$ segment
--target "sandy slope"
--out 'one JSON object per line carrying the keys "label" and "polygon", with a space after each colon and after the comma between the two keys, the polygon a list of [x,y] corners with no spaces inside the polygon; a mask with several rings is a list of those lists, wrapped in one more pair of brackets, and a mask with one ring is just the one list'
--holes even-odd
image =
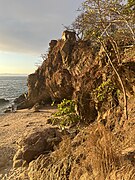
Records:
{"label": "sandy slope", "polygon": [[16,142],[23,134],[31,130],[36,129],[40,129],[45,127],[46,126],[50,126],[46,124],[46,121],[49,116],[57,110],[54,108],[49,107],[42,110],[40,112],[34,113],[29,110],[22,110],[15,112],[17,113],[12,113],[1,116],[0,117],[0,180],[4,174],[6,174],[11,167],[12,165],[12,160],[15,153],[17,147]]}

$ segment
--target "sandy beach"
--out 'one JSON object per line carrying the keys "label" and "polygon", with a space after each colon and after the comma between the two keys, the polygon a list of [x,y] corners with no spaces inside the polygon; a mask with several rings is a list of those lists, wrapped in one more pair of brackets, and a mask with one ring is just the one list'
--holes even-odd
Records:
{"label": "sandy beach", "polygon": [[2,177],[8,173],[12,166],[13,162],[13,158],[17,148],[17,146],[16,142],[23,134],[33,130],[42,129],[46,127],[47,126],[51,126],[47,124],[46,125],[48,117],[50,117],[52,113],[56,112],[56,108],[51,107],[47,107],[37,112],[32,112],[32,111],[27,109],[21,110],[16,111],[15,113],[11,113],[0,116],[0,179],[2,179]]}

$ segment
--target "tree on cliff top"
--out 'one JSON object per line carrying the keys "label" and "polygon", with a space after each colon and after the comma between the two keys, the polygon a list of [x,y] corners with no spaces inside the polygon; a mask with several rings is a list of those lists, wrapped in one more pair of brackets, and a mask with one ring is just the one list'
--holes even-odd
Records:
{"label": "tree on cliff top", "polygon": [[94,0],[96,1],[90,0],[86,0],[82,3],[82,7],[80,10],[81,14],[77,17],[75,21],[72,25],[75,30],[76,30],[78,34],[81,34],[83,39],[90,39],[94,41],[98,39],[96,38],[101,36],[102,35],[105,39],[106,35],[105,31],[107,30],[108,34],[114,38],[115,37],[117,41],[122,41],[124,37],[125,38],[123,42],[123,44],[128,41],[131,45],[135,40],[134,34],[135,26],[134,22],[135,18],[135,14],[133,10],[134,6],[134,2],[133,0],[129,0],[129,2],[125,4],[124,4],[122,0]]}
{"label": "tree on cliff top", "polygon": [[[122,0],[85,0],[82,4],[81,14],[78,16],[73,24],[73,28],[79,33],[77,34],[81,34],[83,39],[85,40],[89,39],[93,42],[99,44],[103,47],[104,50],[109,63],[116,74],[120,84],[123,92],[124,106],[125,118],[128,119],[127,106],[127,101],[125,88],[123,84],[122,80],[118,72],[113,63],[114,58],[116,62],[121,63],[121,54],[120,50],[125,48],[125,46],[131,45],[135,45],[135,32],[134,34],[135,26],[134,22],[135,20],[134,5],[134,1],[133,0],[129,0],[125,5]],[[111,55],[110,54],[108,46],[108,41],[114,53],[114,55],[113,60]]]}

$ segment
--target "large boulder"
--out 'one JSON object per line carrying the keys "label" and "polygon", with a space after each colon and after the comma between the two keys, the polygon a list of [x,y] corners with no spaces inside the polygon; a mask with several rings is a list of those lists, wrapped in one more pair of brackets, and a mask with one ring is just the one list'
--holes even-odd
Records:
{"label": "large boulder", "polygon": [[61,135],[58,130],[57,128],[53,128],[49,127],[41,131],[34,131],[24,134],[24,136],[18,140],[17,145],[18,143],[18,150],[15,155],[13,159],[13,167],[18,167],[27,165],[30,162],[40,155],[41,153],[46,154],[54,150],[54,146],[56,146],[61,140]]}

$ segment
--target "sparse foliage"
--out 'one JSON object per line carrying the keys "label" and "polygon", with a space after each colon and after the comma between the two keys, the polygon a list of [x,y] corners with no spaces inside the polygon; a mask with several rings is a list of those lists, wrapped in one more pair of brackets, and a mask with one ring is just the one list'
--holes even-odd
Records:
{"label": "sparse foliage", "polygon": [[53,124],[59,124],[60,127],[63,128],[66,126],[69,126],[73,124],[78,122],[80,119],[80,117],[76,114],[75,107],[75,102],[72,100],[63,99],[61,103],[59,104],[58,105],[58,110],[53,116],[51,120]]}
{"label": "sparse foliage", "polygon": [[114,91],[118,92],[116,91],[116,87],[114,83],[109,79],[108,80],[104,82],[94,90],[94,94],[96,99],[97,99],[97,101],[101,102],[106,100],[110,98],[111,95],[109,94],[112,94],[113,90]]}
{"label": "sparse foliage", "polygon": [[48,53],[44,54],[41,54],[41,57],[43,61],[47,59],[48,55]]}
{"label": "sparse foliage", "polygon": [[[119,65],[121,62],[121,54],[125,47],[130,46],[135,44],[135,26],[134,22],[135,18],[134,7],[134,1],[132,0],[127,1],[129,2],[124,3],[124,1],[120,0],[94,0],[96,1],[90,0],[85,0],[82,4],[81,14],[78,16],[73,24],[73,26],[78,32],[83,34],[82,35],[84,40],[90,39],[95,44],[100,44],[103,48],[109,63],[116,74],[121,85],[123,91],[125,115],[126,119],[128,118],[127,113],[127,103],[125,87],[124,86],[121,78],[118,72],[113,63],[114,59]],[[108,49],[108,42],[109,42],[111,49]],[[112,55],[113,52],[113,57]]]}
{"label": "sparse foliage", "polygon": [[[124,4],[122,0],[113,0],[115,1],[109,0],[94,0],[96,1],[90,0],[86,0],[82,5],[81,14],[78,16],[73,24],[74,30],[75,28],[77,32],[82,33],[83,37],[83,39],[90,39],[93,41],[97,41],[97,38],[102,36],[104,38],[110,36],[112,36],[115,40],[115,36],[117,33],[117,38],[119,35],[119,39],[121,36],[121,41],[125,33],[126,43],[132,44],[134,40],[133,34],[134,30],[134,25],[133,21],[134,17],[134,12],[132,11],[127,11],[133,9],[133,4],[130,0],[128,4]],[[107,31],[108,35],[106,33],[105,28]],[[129,8],[129,3],[130,5],[131,8]]]}

